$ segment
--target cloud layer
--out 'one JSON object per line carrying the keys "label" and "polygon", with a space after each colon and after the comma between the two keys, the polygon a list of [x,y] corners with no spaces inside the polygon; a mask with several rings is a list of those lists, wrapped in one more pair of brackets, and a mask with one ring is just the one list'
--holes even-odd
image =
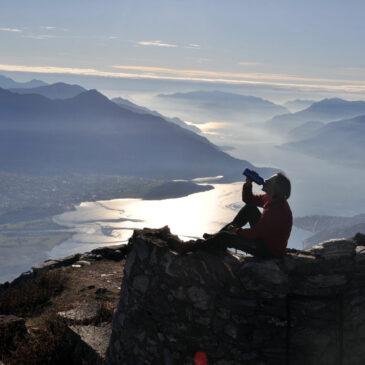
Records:
{"label": "cloud layer", "polygon": [[42,66],[0,64],[0,71],[13,72],[21,72],[47,74],[67,74],[116,78],[141,79],[185,81],[216,83],[251,85],[261,85],[265,86],[290,88],[299,90],[332,92],[359,93],[365,92],[365,81],[310,78],[298,75],[262,73],[247,73],[202,70],[194,69],[183,69],[149,66],[121,65],[116,65],[112,67],[113,71],[106,71],[93,68]]}

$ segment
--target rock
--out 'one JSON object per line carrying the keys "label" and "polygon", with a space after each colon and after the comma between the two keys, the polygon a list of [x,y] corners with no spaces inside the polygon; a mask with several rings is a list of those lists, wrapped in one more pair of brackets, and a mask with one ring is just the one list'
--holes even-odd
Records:
{"label": "rock", "polygon": [[92,264],[88,261],[84,260],[80,260],[76,262],[76,265],[85,266],[89,266]]}
{"label": "rock", "polygon": [[79,259],[81,255],[79,254],[74,254],[58,260],[47,260],[44,262],[36,266],[32,267],[33,272],[37,274],[41,272],[51,270],[57,268],[70,266],[76,263]]}
{"label": "rock", "polygon": [[15,346],[16,340],[23,338],[27,332],[25,325],[25,319],[17,317],[13,315],[0,315],[0,351],[6,351],[10,350]]}
{"label": "rock", "polygon": [[80,256],[80,260],[91,261],[98,260],[102,258],[102,256],[100,255],[95,254],[88,252],[86,253],[85,253]]}
{"label": "rock", "polygon": [[73,264],[79,260],[81,255],[82,254],[76,254],[70,255],[59,260],[60,265],[59,267],[65,266],[69,266]]}
{"label": "rock", "polygon": [[106,288],[99,288],[95,290],[95,298],[98,299],[108,299],[108,297],[112,295],[112,292]]}
{"label": "rock", "polygon": [[274,260],[264,260],[262,261],[254,261],[243,264],[240,270],[240,279],[244,288],[250,290],[257,291],[260,295],[271,296],[286,295],[288,291],[288,277],[280,268]]}
{"label": "rock", "polygon": [[191,301],[194,307],[204,310],[208,309],[209,301],[209,297],[206,292],[203,288],[195,287],[193,286],[187,290],[187,296]]}
{"label": "rock", "polygon": [[309,251],[291,250],[282,258],[267,259],[205,251],[194,252],[187,255],[179,255],[171,250],[179,244],[179,240],[165,227],[158,230],[147,229],[135,231],[130,241],[121,290],[121,297],[113,318],[112,333],[107,353],[106,364],[193,364],[194,353],[205,352],[210,364],[288,364],[308,365],[341,363],[351,365],[363,364],[365,357],[363,342],[365,335],[365,250],[351,240],[341,239],[324,242]]}
{"label": "rock", "polygon": [[91,302],[79,306],[76,308],[66,311],[58,312],[57,316],[68,324],[73,325],[84,325],[93,324],[97,322],[99,314],[100,306],[97,302]]}
{"label": "rock", "polygon": [[73,338],[74,346],[74,353],[73,357],[75,360],[79,359],[79,362],[74,362],[76,363],[92,365],[104,364],[105,356],[111,334],[111,323],[104,323],[99,326],[70,326],[69,331],[71,332],[70,337]]}
{"label": "rock", "polygon": [[365,263],[365,246],[357,246],[356,249],[356,254],[355,259],[357,263]]}
{"label": "rock", "polygon": [[36,266],[33,266],[32,269],[35,272],[47,271],[48,270],[53,269],[59,266],[60,262],[57,260],[48,260]]}
{"label": "rock", "polygon": [[355,255],[355,249],[356,245],[354,241],[350,240],[342,239],[335,239],[324,242],[319,245],[313,247],[310,251],[316,255],[326,260],[337,259],[343,257],[351,257]]}
{"label": "rock", "polygon": [[359,245],[365,245],[365,234],[359,232],[359,233],[356,234],[353,239],[356,244]]}
{"label": "rock", "polygon": [[133,280],[133,285],[132,283],[133,288],[134,288],[142,293],[145,293],[148,287],[149,283],[149,279],[147,276],[143,275],[138,275],[140,276],[136,276]]}
{"label": "rock", "polygon": [[128,250],[128,249],[127,245],[116,245],[114,246],[110,246],[102,247],[92,250],[91,253],[95,255],[99,255],[104,258],[107,259],[117,261],[123,260],[125,256]]}

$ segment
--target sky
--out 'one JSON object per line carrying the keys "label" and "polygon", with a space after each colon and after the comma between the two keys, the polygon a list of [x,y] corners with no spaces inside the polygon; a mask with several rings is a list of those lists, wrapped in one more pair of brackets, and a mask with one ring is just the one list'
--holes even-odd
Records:
{"label": "sky", "polygon": [[344,94],[359,98],[365,93],[365,49],[362,45],[365,38],[365,26],[363,20],[365,5],[364,0],[227,0],[223,1],[213,0],[65,0],[61,1],[37,0],[0,0],[0,73],[52,75],[84,75],[115,79],[166,80],[235,85],[248,85],[279,88],[286,87],[298,90]]}

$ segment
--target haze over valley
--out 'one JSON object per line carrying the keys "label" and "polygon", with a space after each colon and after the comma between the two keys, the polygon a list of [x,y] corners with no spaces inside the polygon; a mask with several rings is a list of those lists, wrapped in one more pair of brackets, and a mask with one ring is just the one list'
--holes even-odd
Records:
{"label": "haze over valley", "polygon": [[[122,97],[110,99],[98,91],[88,89],[79,85],[60,82],[50,84],[40,81],[19,84],[7,78],[5,88],[0,89],[1,193],[0,221],[2,225],[1,249],[6,260],[2,263],[4,280],[47,257],[47,251],[52,257],[91,248],[86,244],[90,239],[105,244],[124,241],[131,229],[119,236],[116,232],[127,228],[111,228],[112,221],[124,216],[123,209],[113,218],[103,220],[104,209],[88,222],[89,234],[75,219],[83,221],[84,210],[67,218],[52,220],[53,215],[67,212],[80,202],[121,198],[139,198],[156,201],[156,211],[159,199],[176,199],[176,211],[180,197],[198,193],[196,202],[203,201],[204,191],[219,187],[216,183],[242,181],[241,173],[245,167],[254,168],[266,177],[278,170],[283,170],[293,181],[291,204],[295,217],[306,216],[319,223],[323,216],[352,216],[362,213],[361,204],[365,203],[365,194],[353,194],[365,190],[361,182],[364,150],[364,127],[365,102],[336,99],[326,99],[316,102],[297,112],[290,113],[285,107],[261,98],[231,92],[209,91],[149,95],[146,105],[136,102],[145,100],[146,93],[135,93],[134,102]],[[355,219],[341,230],[337,227],[318,232],[299,223],[292,235],[291,245],[298,247],[312,243],[318,238],[330,238],[340,234],[351,234],[364,223]],[[229,199],[217,194],[216,223],[203,226],[208,230],[218,229],[240,205],[239,186],[228,184],[224,191],[231,191]],[[148,205],[142,205],[130,216],[132,206],[127,204],[127,218],[122,218],[122,227],[131,222],[133,226],[158,224],[148,214]],[[222,175],[224,180],[208,179],[208,184],[189,179]],[[189,237],[187,226],[179,226],[175,229]],[[92,233],[99,225],[103,227],[99,234]],[[174,214],[170,214],[170,225],[174,226]],[[354,118],[336,121],[347,115]],[[203,234],[199,230],[189,235]]]}
{"label": "haze over valley", "polygon": [[[245,168],[254,169],[265,178],[281,170],[292,180],[292,193],[289,201],[296,222],[288,246],[299,248],[313,244],[317,240],[362,230],[365,201],[365,96],[365,51],[361,46],[365,34],[363,24],[364,5],[360,2],[350,4],[337,0],[295,2],[287,0],[272,2],[248,1],[219,2],[199,1],[111,1],[86,3],[80,0],[57,2],[11,0],[2,2],[0,19],[0,282],[11,278],[48,258],[89,249],[97,245],[125,243],[136,227],[170,225],[183,240],[200,237],[205,232],[215,232],[242,207],[241,195],[242,173]],[[350,224],[345,227],[338,224],[342,219]],[[336,222],[324,228],[322,222]]]}

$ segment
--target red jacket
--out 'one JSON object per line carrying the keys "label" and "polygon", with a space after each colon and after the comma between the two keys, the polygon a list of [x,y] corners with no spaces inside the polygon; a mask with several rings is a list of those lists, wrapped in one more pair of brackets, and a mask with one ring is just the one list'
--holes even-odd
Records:
{"label": "red jacket", "polygon": [[274,200],[267,194],[261,195],[254,195],[250,186],[244,190],[242,197],[244,202],[263,208],[263,213],[258,223],[254,227],[246,229],[238,229],[237,233],[242,236],[249,239],[260,239],[265,242],[269,251],[275,256],[282,256],[285,252],[292,227],[293,220],[291,210],[286,199]]}

